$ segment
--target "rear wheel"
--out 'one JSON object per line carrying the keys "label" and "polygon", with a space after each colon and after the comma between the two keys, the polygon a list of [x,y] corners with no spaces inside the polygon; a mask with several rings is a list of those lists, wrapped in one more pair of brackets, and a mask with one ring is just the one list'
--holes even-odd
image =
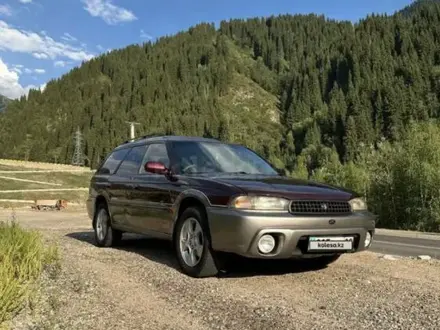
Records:
{"label": "rear wheel", "polygon": [[112,228],[110,216],[106,204],[100,203],[96,209],[94,223],[94,230],[95,242],[97,246],[102,247],[110,247],[116,245],[121,241],[122,237],[122,232],[118,230]]}
{"label": "rear wheel", "polygon": [[203,277],[209,277],[217,275],[218,271],[211,246],[209,231],[206,217],[203,211],[196,207],[190,207],[185,210],[179,218],[176,227],[176,231],[174,237],[174,245],[179,265],[183,272],[189,276],[198,278]]}

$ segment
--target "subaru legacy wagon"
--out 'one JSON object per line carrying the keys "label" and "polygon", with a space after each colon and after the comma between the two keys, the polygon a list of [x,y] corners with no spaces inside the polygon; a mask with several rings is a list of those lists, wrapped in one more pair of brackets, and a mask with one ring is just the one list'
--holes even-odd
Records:
{"label": "subaru legacy wagon", "polygon": [[368,211],[365,201],[354,192],[341,188],[284,176],[267,161],[245,146],[225,143],[212,139],[176,136],[148,136],[120,145],[109,154],[92,178],[87,203],[88,214],[92,221],[97,247],[109,247],[118,244],[124,233],[136,233],[172,241],[179,265],[183,273],[193,277],[215,276],[219,271],[218,254],[224,252],[250,258],[273,259],[307,259],[318,266],[325,266],[337,260],[342,254],[363,251],[370,247],[375,229],[375,215]]}

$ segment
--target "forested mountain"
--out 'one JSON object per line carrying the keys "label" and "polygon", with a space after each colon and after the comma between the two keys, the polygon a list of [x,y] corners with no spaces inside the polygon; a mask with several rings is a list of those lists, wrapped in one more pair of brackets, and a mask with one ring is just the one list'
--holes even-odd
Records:
{"label": "forested mountain", "polygon": [[6,97],[2,95],[0,95],[0,112],[4,110],[6,107],[6,106],[10,101],[11,100]]}
{"label": "forested mountain", "polygon": [[376,146],[378,141],[399,139],[410,121],[423,121],[440,116],[440,4],[436,1],[422,1],[416,6],[392,16],[371,15],[355,24],[330,20],[322,16],[302,15],[223,21],[218,30],[211,24],[201,24],[171,37],[163,37],[154,44],[134,45],[95,58],[56,80],[49,82],[43,92],[32,90],[27,97],[10,103],[0,117],[0,157],[21,158],[44,161],[55,159],[70,163],[73,152],[73,133],[79,127],[84,134],[86,156],[94,167],[107,152],[128,137],[127,119],[141,122],[141,133],[167,133],[212,136],[243,143],[263,154],[276,165],[291,170],[296,166],[299,155],[306,158],[309,172],[321,165],[322,159],[336,152],[342,162],[355,159],[363,146]]}
{"label": "forested mountain", "polygon": [[380,227],[440,231],[440,82],[440,2],[432,0],[417,1],[391,16],[371,15],[355,24],[337,21],[314,15],[299,15],[224,21],[217,30],[212,24],[201,24],[171,37],[164,37],[153,44],[133,45],[95,58],[56,80],[49,82],[43,92],[32,90],[27,97],[9,103],[7,109],[0,113],[0,157],[48,161],[70,162],[73,155],[73,136],[78,127],[83,132],[88,165],[94,167],[114,147],[128,138],[128,120],[142,123],[138,130],[145,134],[159,133],[210,136],[245,144],[265,156],[278,167],[287,169],[292,176],[308,178],[350,188],[363,194],[373,212],[378,214]]}
{"label": "forested mountain", "polygon": [[414,0],[412,3],[401,10],[400,13],[406,15],[412,15],[414,11],[415,12],[418,11],[420,7],[428,5],[429,7],[430,3],[434,3],[434,4],[439,2],[439,0]]}

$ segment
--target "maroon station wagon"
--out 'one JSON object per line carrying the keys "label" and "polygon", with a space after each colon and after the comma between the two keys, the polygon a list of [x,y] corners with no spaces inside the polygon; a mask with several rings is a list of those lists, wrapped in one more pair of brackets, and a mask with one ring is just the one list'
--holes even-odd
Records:
{"label": "maroon station wagon", "polygon": [[363,251],[370,247],[374,233],[376,216],[368,211],[365,201],[355,193],[341,188],[283,176],[265,160],[250,149],[240,145],[223,143],[217,140],[194,137],[168,136],[148,136],[120,145],[112,151],[91,179],[90,190],[87,206],[95,234],[96,244],[101,247],[110,247],[120,241],[124,233],[137,233],[172,241],[181,270],[186,274],[193,277],[215,276],[219,272],[218,252],[226,252],[246,257],[266,259],[291,259],[306,258],[321,267],[336,261],[342,254]]}

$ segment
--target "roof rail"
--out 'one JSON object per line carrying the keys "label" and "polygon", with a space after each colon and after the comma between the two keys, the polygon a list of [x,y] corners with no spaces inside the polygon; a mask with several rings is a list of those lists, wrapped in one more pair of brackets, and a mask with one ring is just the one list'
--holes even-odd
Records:
{"label": "roof rail", "polygon": [[157,137],[166,136],[166,134],[151,134],[147,135],[144,135],[139,137],[132,140],[130,139],[131,140],[126,140],[126,141],[122,143],[125,144],[136,141],[148,138]]}
{"label": "roof rail", "polygon": [[155,137],[166,136],[162,134],[148,134],[150,135],[145,135],[140,137],[137,139],[135,140],[150,138]]}

